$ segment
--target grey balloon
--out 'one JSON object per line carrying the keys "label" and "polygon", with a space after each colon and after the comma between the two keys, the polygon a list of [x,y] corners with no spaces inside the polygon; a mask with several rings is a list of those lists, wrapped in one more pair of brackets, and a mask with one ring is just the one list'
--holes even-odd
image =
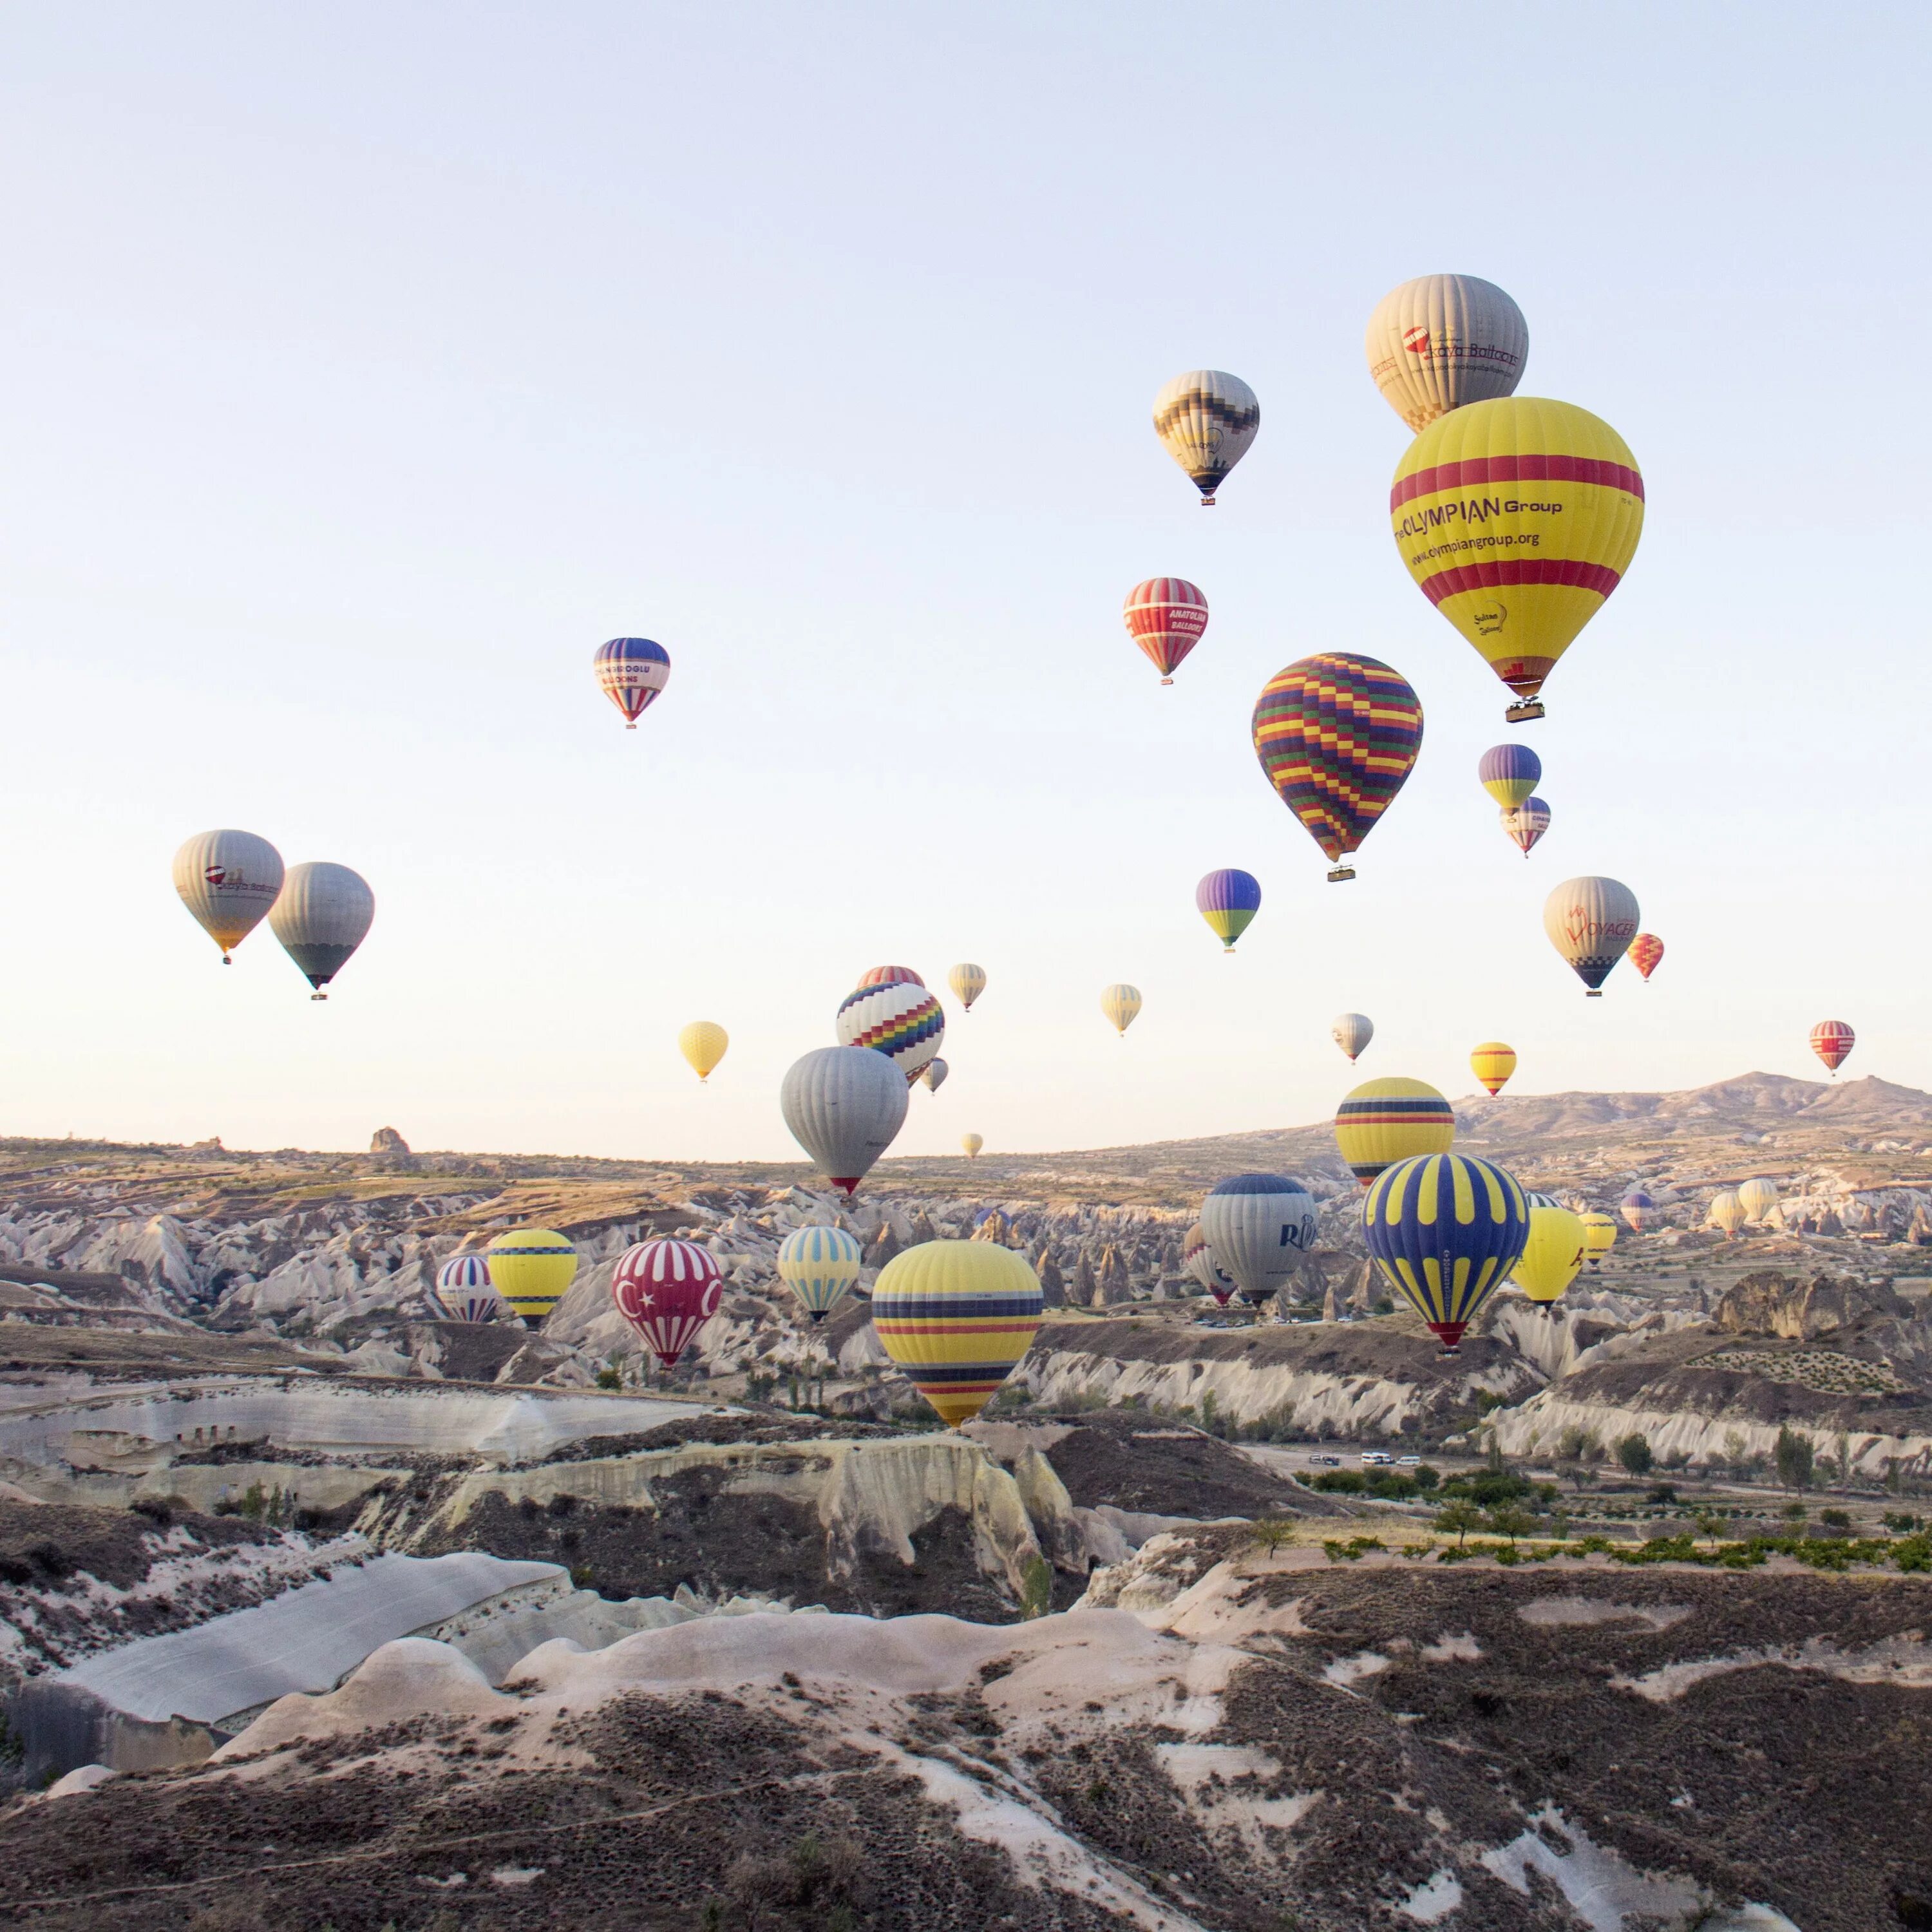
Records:
{"label": "grey balloon", "polygon": [[361,876],[347,867],[324,862],[310,862],[292,868],[268,918],[276,938],[311,984],[314,999],[327,999],[324,988],[360,945],[374,921],[374,903],[373,892]]}
{"label": "grey balloon", "polygon": [[1297,1180],[1278,1174],[1250,1173],[1220,1182],[1202,1204],[1201,1226],[1216,1265],[1236,1282],[1246,1300],[1259,1304],[1288,1282],[1314,1249],[1318,1226],[1315,1202]]}
{"label": "grey balloon", "polygon": [[780,1106],[788,1129],[825,1174],[849,1196],[892,1141],[906,1117],[909,1089],[904,1075],[887,1056],[868,1047],[845,1046],[814,1049],[790,1067],[782,1084]]}

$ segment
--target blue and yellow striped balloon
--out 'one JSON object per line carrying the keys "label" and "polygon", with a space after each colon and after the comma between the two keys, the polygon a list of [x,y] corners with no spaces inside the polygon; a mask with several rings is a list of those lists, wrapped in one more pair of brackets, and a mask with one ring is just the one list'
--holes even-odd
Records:
{"label": "blue and yellow striped balloon", "polygon": [[862,1251],[860,1244],[851,1234],[835,1227],[814,1226],[794,1229],[779,1246],[776,1259],[778,1273],[794,1291],[816,1324],[860,1279]]}
{"label": "blue and yellow striped balloon", "polygon": [[878,1276],[871,1304],[874,1328],[886,1352],[946,1424],[954,1426],[977,1415],[1026,1352],[1040,1324],[1044,1298],[1038,1278],[1022,1254],[989,1241],[937,1240],[910,1247],[892,1259]]}
{"label": "blue and yellow striped balloon", "polygon": [[1451,1153],[1412,1157],[1386,1169],[1372,1183],[1364,1201],[1363,1218],[1366,1245],[1384,1279],[1414,1306],[1453,1355],[1468,1324],[1522,1257],[1529,1234],[1529,1209],[1524,1190],[1509,1173],[1479,1159]]}

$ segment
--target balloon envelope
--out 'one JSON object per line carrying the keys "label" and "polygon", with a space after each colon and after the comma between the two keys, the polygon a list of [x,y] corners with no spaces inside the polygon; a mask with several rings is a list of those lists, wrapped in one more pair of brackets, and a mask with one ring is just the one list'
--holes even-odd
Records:
{"label": "balloon envelope", "polygon": [[1629,946],[1639,928],[1641,914],[1635,896],[1622,882],[1601,876],[1584,876],[1562,882],[1547,897],[1543,916],[1546,934],[1557,951],[1585,983],[1587,997],[1600,997],[1602,983]]}
{"label": "balloon envelope", "polygon": [[1038,1278],[1022,1255],[991,1240],[940,1240],[910,1246],[889,1262],[874,1283],[872,1303],[873,1328],[887,1353],[947,1425],[956,1426],[978,1414],[1024,1355],[1040,1324],[1044,1298]]}
{"label": "balloon envelope", "polygon": [[1581,1214],[1579,1217],[1584,1228],[1586,1254],[1589,1266],[1594,1270],[1603,1256],[1609,1252],[1616,1240],[1617,1231],[1614,1220],[1606,1214],[1594,1211]]}
{"label": "balloon envelope", "polygon": [[1550,826],[1552,814],[1548,804],[1540,798],[1532,796],[1518,806],[1503,808],[1499,819],[1505,833],[1516,844],[1526,857]]}
{"label": "balloon envelope", "polygon": [[930,1092],[936,1092],[948,1076],[950,1071],[949,1064],[943,1058],[936,1057],[928,1063],[919,1077]]}
{"label": "balloon envelope", "polygon": [[1222,1307],[1235,1291],[1236,1284],[1216,1264],[1202,1223],[1197,1221],[1190,1229],[1183,1244],[1183,1270],[1207,1290]]}
{"label": "balloon envelope", "polygon": [[1720,1228],[1727,1236],[1735,1234],[1747,1220],[1746,1211],[1736,1190],[1721,1190],[1712,1198],[1708,1212],[1708,1220]]}
{"label": "balloon envelope", "polygon": [[944,1016],[937,998],[921,986],[895,982],[860,987],[842,1000],[836,1013],[836,1032],[842,1046],[867,1047],[887,1058],[909,1084],[939,1053],[944,1035]]}
{"label": "balloon envelope", "polygon": [[1521,804],[1532,796],[1543,773],[1539,758],[1526,745],[1507,744],[1491,748],[1483,754],[1478,763],[1479,782],[1501,807],[1509,808]]}
{"label": "balloon envelope", "polygon": [[1653,1198],[1640,1189],[1633,1189],[1623,1197],[1619,1204],[1619,1209],[1628,1226],[1635,1233],[1641,1234],[1655,1214],[1657,1204]]}
{"label": "balloon envelope", "polygon": [[172,884],[185,906],[220,948],[226,964],[232,950],[269,911],[284,884],[284,868],[280,856],[269,842],[244,831],[230,829],[202,832],[188,839],[178,849],[172,862]]}
{"label": "balloon envelope", "polygon": [[728,1048],[728,1035],[725,1029],[713,1022],[700,1021],[688,1024],[679,1033],[678,1044],[680,1052],[704,1083],[721,1061]]}
{"label": "balloon envelope", "polygon": [[1498,1093],[1514,1072],[1518,1060],[1514,1049],[1504,1042],[1492,1041],[1479,1045],[1470,1054],[1470,1066],[1477,1078],[1492,1098]]}
{"label": "balloon envelope", "polygon": [[1122,1036],[1142,1008],[1142,998],[1138,989],[1124,982],[1116,982],[1104,989],[1100,1000],[1102,1012]]}
{"label": "balloon envelope", "polygon": [[436,1279],[436,1297],[451,1319],[472,1322],[494,1321],[505,1304],[493,1284],[486,1257],[472,1252],[453,1257],[441,1265]]}
{"label": "balloon envelope", "polygon": [[808,1226],[794,1230],[779,1246],[776,1258],[778,1273],[790,1287],[814,1323],[819,1322],[860,1279],[862,1252],[856,1238],[842,1228]]}
{"label": "balloon envelope", "polygon": [[1820,1022],[1812,1028],[1809,1040],[1813,1051],[1834,1076],[1856,1045],[1856,1035],[1850,1025],[1835,1020]]}
{"label": "balloon envelope", "polygon": [[1196,907],[1227,952],[1234,951],[1235,941],[1252,921],[1260,907],[1262,895],[1258,883],[1252,874],[1238,868],[1223,868],[1207,874],[1197,885]]}
{"label": "balloon envelope", "polygon": [[1641,977],[1646,982],[1664,956],[1665,949],[1663,942],[1654,934],[1640,932],[1632,941],[1629,950],[1629,956]]}
{"label": "balloon envelope", "polygon": [[271,929],[314,988],[312,998],[326,999],[322,990],[362,944],[373,922],[375,900],[368,884],[351,868],[324,861],[298,865],[291,869],[268,916]]}
{"label": "balloon envelope", "polygon": [[1318,654],[1286,667],[1265,686],[1252,715],[1252,740],[1268,782],[1331,862],[1330,880],[1354,877],[1353,870],[1339,862],[1356,850],[1401,788],[1418,756],[1423,730],[1422,709],[1413,689],[1390,667],[1369,657],[1337,652]]}
{"label": "balloon envelope", "polygon": [[1416,1156],[1447,1152],[1453,1144],[1455,1130],[1454,1112],[1444,1096],[1426,1083],[1393,1076],[1366,1082],[1346,1095],[1336,1115],[1335,1131],[1341,1156],[1364,1188],[1390,1166]]}
{"label": "balloon envelope", "polygon": [[1528,1238],[1530,1210],[1520,1184],[1506,1172],[1479,1159],[1444,1153],[1412,1158],[1389,1168],[1377,1178],[1363,1201],[1363,1227],[1368,1251],[1388,1284],[1414,1307],[1450,1352],[1454,1352],[1468,1322],[1519,1262]]}
{"label": "balloon envelope", "polygon": [[491,1282],[512,1310],[530,1325],[537,1325],[551,1312],[573,1280],[578,1265],[578,1253],[568,1237],[554,1230],[538,1227],[525,1227],[506,1232],[490,1242],[486,1256]]}
{"label": "balloon envelope", "polygon": [[1644,514],[1643,484],[1630,451],[1608,424],[1575,406],[1544,399],[1508,397],[1454,410],[1422,431],[1397,466],[1389,500],[1392,531],[1406,568],[1425,596],[1466,638],[1520,700],[1505,712],[1510,722],[1543,715],[1535,696],[1568,645],[1618,586],[1636,549]]}
{"label": "balloon envelope", "polygon": [[1570,1285],[1582,1267],[1585,1256],[1585,1231],[1580,1217],[1568,1209],[1532,1198],[1529,1208],[1529,1231],[1522,1254],[1516,1265],[1512,1277],[1532,1301],[1545,1306],[1555,1301]]}
{"label": "balloon envelope", "polygon": [[1374,1030],[1372,1023],[1366,1016],[1359,1013],[1348,1012],[1337,1016],[1331,1023],[1331,1037],[1352,1063],[1372,1040]]}
{"label": "balloon envelope", "polygon": [[668,652],[654,640],[638,638],[618,638],[604,643],[595,653],[594,666],[599,686],[624,716],[628,728],[634,728],[636,720],[666,687],[670,667]]}
{"label": "balloon envelope", "polygon": [[1234,1279],[1246,1300],[1258,1304],[1274,1293],[1295,1274],[1314,1249],[1318,1228],[1315,1203],[1298,1181],[1277,1174],[1255,1173],[1235,1176],[1217,1184],[1203,1202],[1199,1225],[1217,1267]]}
{"label": "balloon envelope", "polygon": [[882,965],[868,969],[856,983],[858,989],[904,983],[923,988],[925,983],[922,976],[913,969],[900,965]]}
{"label": "balloon envelope", "polygon": [[976,1132],[969,1132],[962,1136],[961,1145],[969,1158],[976,1157],[984,1146],[983,1137]]}
{"label": "balloon envelope", "polygon": [[1755,1178],[1746,1181],[1736,1192],[1748,1221],[1762,1222],[1779,1198],[1776,1185],[1767,1179]]}
{"label": "balloon envelope", "polygon": [[665,1370],[671,1369],[717,1308],[723,1283],[716,1262],[706,1249],[686,1239],[657,1238],[634,1245],[621,1256],[614,1272],[611,1289],[614,1304]]}
{"label": "balloon envelope", "polygon": [[988,982],[988,976],[983,968],[968,962],[955,964],[949,971],[948,983],[956,998],[960,1001],[963,1010],[969,1012],[975,1001],[982,994]]}
{"label": "balloon envelope", "polygon": [[1224,371],[1199,369],[1176,377],[1159,392],[1154,407],[1154,424],[1162,445],[1201,491],[1204,506],[1213,506],[1218,486],[1245,453],[1258,431],[1258,399],[1244,381]]}
{"label": "balloon envelope", "polygon": [[1412,432],[1419,432],[1442,415],[1469,404],[1512,394],[1522,376],[1528,347],[1527,324],[1517,304],[1502,289],[1481,278],[1439,273],[1418,278],[1399,285],[1378,302],[1367,325],[1365,346],[1370,371],[1380,392]]}
{"label": "balloon envelope", "polygon": [[904,1120],[908,1104],[908,1083],[887,1057],[862,1046],[837,1046],[817,1049],[804,1055],[788,1070],[781,1089],[780,1104],[787,1127],[824,1174],[849,1196],[891,1142]]}
{"label": "balloon envelope", "polygon": [[1204,634],[1208,616],[1207,599],[1197,586],[1178,578],[1156,578],[1138,584],[1126,598],[1123,614],[1127,632],[1161,674],[1162,685],[1172,683],[1172,673]]}

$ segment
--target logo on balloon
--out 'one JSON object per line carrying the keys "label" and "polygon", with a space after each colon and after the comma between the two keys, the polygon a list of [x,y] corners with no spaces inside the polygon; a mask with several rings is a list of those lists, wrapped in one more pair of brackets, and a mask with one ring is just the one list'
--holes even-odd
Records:
{"label": "logo on balloon", "polygon": [[227,868],[223,866],[217,864],[207,866],[204,870],[204,879],[209,885],[218,887],[224,884],[227,876]]}
{"label": "logo on balloon", "polygon": [[1279,1245],[1306,1252],[1312,1251],[1317,1233],[1317,1224],[1314,1216],[1305,1214],[1298,1220],[1283,1222]]}
{"label": "logo on balloon", "polygon": [[1492,636],[1502,628],[1507,620],[1508,608],[1499,600],[1472,612],[1472,619],[1480,634]]}
{"label": "logo on balloon", "polygon": [[1425,356],[1430,351],[1430,332],[1426,326],[1417,326],[1406,330],[1402,338],[1404,346],[1412,354]]}

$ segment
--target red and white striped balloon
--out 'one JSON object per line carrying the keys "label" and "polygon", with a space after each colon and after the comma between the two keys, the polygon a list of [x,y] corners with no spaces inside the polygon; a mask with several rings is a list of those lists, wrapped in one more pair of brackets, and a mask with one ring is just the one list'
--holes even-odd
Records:
{"label": "red and white striped balloon", "polygon": [[620,1259],[613,1276],[612,1294],[616,1306],[666,1370],[671,1368],[717,1309],[723,1283],[716,1262],[704,1246],[678,1238],[658,1238],[632,1246]]}
{"label": "red and white striped balloon", "polygon": [[1829,1019],[1815,1025],[1810,1034],[1810,1043],[1814,1052],[1835,1078],[1836,1070],[1849,1055],[1856,1043],[1854,1029],[1843,1022]]}
{"label": "red and white striped balloon", "polygon": [[1194,584],[1178,578],[1156,578],[1137,585],[1124,601],[1123,615],[1129,633],[1160,672],[1162,684],[1172,684],[1173,671],[1186,656],[1204,633],[1209,612],[1204,594]]}

